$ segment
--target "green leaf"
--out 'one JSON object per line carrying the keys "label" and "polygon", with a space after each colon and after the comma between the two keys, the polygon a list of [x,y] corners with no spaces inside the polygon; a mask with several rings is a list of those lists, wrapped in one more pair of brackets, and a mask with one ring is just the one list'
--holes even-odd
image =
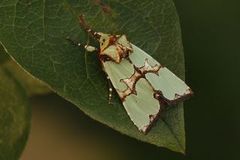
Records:
{"label": "green leaf", "polygon": [[4,63],[4,67],[6,68],[12,73],[25,89],[27,93],[28,96],[42,95],[47,94],[51,92],[51,89],[43,82],[39,80],[27,72],[13,60],[10,60]]}
{"label": "green leaf", "polygon": [[28,96],[40,95],[47,94],[51,92],[51,89],[43,82],[39,80],[27,72],[12,59],[6,52],[3,46],[1,44],[0,46],[0,64],[6,68],[12,73],[25,89],[27,92]]}
{"label": "green leaf", "polygon": [[1,96],[0,105],[0,160],[18,160],[23,150],[29,133],[30,123],[30,119],[31,115],[30,113],[30,109],[25,91],[22,87],[13,77],[6,69],[0,68],[0,98]]}
{"label": "green leaf", "polygon": [[1,17],[0,30],[0,41],[4,44],[8,51],[22,67],[35,76],[49,84],[57,93],[77,106],[91,117],[109,126],[122,133],[146,142],[171,149],[171,150],[184,153],[185,149],[185,139],[183,109],[182,105],[172,108],[164,114],[162,120],[159,120],[150,132],[146,136],[139,132],[130,120],[118,98],[115,95],[114,105],[109,105],[107,99],[107,82],[96,54],[87,54],[82,50],[71,45],[65,38],[69,36],[83,43],[88,42],[92,44],[92,39],[79,27],[78,20],[78,15],[84,14],[88,23],[97,31],[108,33],[126,34],[130,41],[147,52],[182,78],[184,77],[184,58],[181,39],[179,20],[172,0],[108,0],[100,2],[100,0],[50,0],[52,1],[38,0],[33,1],[25,0],[12,0],[10,1],[3,1],[0,5],[1,8],[0,13]]}

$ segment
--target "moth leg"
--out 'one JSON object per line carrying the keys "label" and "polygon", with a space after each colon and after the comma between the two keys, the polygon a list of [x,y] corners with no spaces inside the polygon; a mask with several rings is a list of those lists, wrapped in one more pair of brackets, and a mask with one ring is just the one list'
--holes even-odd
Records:
{"label": "moth leg", "polygon": [[108,96],[108,103],[111,104],[112,104],[112,97],[113,87],[111,82],[109,76],[107,76],[108,84],[109,93]]}
{"label": "moth leg", "polygon": [[75,46],[81,47],[82,48],[83,47],[87,52],[91,52],[98,51],[98,49],[96,47],[92,46],[91,46],[87,44],[83,45],[85,44],[81,44],[81,43],[71,39],[72,38],[68,37],[66,39]]}

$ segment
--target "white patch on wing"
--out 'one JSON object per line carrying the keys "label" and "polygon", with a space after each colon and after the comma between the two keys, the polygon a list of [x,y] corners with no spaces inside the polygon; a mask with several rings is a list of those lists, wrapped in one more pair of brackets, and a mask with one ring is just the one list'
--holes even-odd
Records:
{"label": "white patch on wing", "polygon": [[116,90],[125,90],[127,87],[125,83],[121,82],[121,79],[126,79],[130,77],[134,72],[134,68],[132,64],[127,60],[123,59],[120,64],[114,63],[116,62],[108,61],[104,62],[103,65],[105,71],[108,75],[113,85]]}
{"label": "white patch on wing", "polygon": [[[165,67],[161,67],[159,71],[158,70],[158,75],[152,73],[148,73],[145,75],[147,80],[149,81],[155,90],[157,90],[161,91],[164,97],[170,101],[174,101],[178,99],[180,99],[185,96],[191,94],[191,89],[186,85],[184,81],[183,81]],[[133,53],[129,55],[129,57],[133,64],[139,67],[145,62],[145,59],[148,59],[148,63],[153,66],[157,64],[157,66],[161,64],[158,62],[144,51],[132,44],[133,49]]]}
{"label": "white patch on wing", "polygon": [[137,95],[131,94],[130,95],[126,97],[125,101],[123,101],[123,104],[129,116],[133,122],[138,128],[141,132],[146,132],[149,126],[156,117],[160,110],[160,104],[158,100],[154,98],[153,94],[154,92],[153,90],[147,81],[143,78],[142,78],[140,79],[139,79],[136,85],[136,89]]}
{"label": "white patch on wing", "polygon": [[159,75],[154,74],[150,73],[146,74],[146,77],[148,80],[156,90],[160,90],[165,98],[171,101],[177,100],[177,99],[181,98],[181,97],[191,93],[191,91],[189,87],[180,79],[178,77],[165,67],[164,67],[160,69],[158,73]]}
{"label": "white patch on wing", "polygon": [[158,62],[144,51],[136,46],[132,44],[133,49],[133,53],[129,55],[129,57],[135,66],[139,67],[143,66],[143,63],[144,65],[146,59],[148,60],[148,64],[152,66],[155,66],[156,64],[159,65],[161,64]]}

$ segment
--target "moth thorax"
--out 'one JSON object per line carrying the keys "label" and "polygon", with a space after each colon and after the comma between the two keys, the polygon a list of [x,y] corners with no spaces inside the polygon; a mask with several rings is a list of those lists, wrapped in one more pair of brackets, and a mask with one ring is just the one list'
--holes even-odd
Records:
{"label": "moth thorax", "polygon": [[104,38],[101,38],[100,41],[100,57],[104,57],[105,58],[104,61],[106,61],[106,58],[113,61],[117,63],[120,63],[123,58],[128,58],[129,54],[133,51],[132,47],[130,43],[127,39],[125,35],[103,35]]}

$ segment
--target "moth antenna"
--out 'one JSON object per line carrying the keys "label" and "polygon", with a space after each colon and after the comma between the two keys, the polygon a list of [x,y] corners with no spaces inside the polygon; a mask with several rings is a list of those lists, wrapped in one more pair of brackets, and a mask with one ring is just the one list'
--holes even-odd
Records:
{"label": "moth antenna", "polygon": [[79,23],[82,28],[94,38],[98,40],[100,39],[100,34],[99,36],[98,32],[96,32],[93,30],[92,30],[90,26],[89,27],[85,21],[84,16],[85,15],[80,15],[79,18]]}
{"label": "moth antenna", "polygon": [[75,46],[80,46],[78,47],[82,46],[82,44],[74,40],[69,37],[66,37],[66,41],[67,39],[71,44]]}

